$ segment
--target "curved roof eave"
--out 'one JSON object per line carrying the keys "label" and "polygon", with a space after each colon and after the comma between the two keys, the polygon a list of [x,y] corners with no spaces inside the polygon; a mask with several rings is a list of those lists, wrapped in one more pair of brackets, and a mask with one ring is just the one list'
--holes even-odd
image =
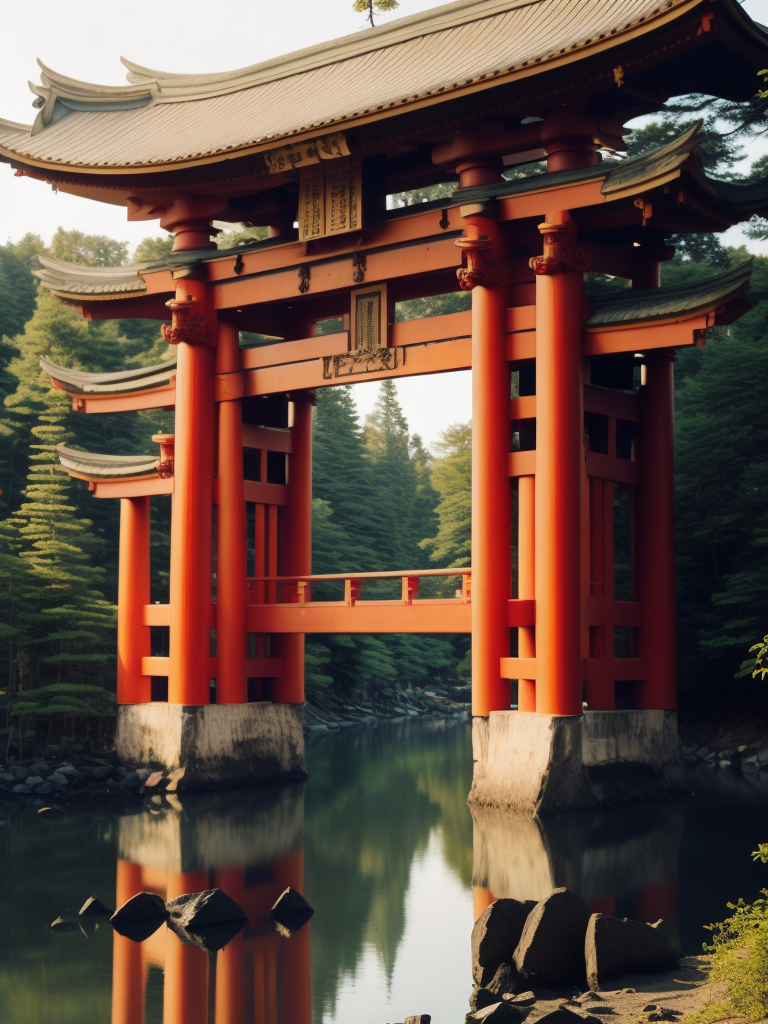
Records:
{"label": "curved roof eave", "polygon": [[[596,5],[587,0],[463,0],[327,44],[235,72],[209,76],[166,75],[128,64],[138,81],[126,87],[94,87],[45,70],[47,101],[91,99],[96,107],[80,106],[40,131],[39,119],[32,131],[0,125],[0,156],[7,160],[50,171],[89,174],[144,174],[214,163],[267,150],[281,144],[315,138],[340,127],[358,125],[532,75],[602,52],[670,21],[701,4],[700,0],[612,0]],[[174,118],[173,134],[159,109],[195,100],[186,128]],[[768,49],[768,39],[731,0],[724,0],[756,38]],[[116,111],[108,109],[110,98],[120,102],[137,101],[138,109],[120,109],[122,130],[117,130]],[[456,26],[473,34],[465,48],[447,45]],[[169,137],[180,139],[175,152],[167,149]],[[513,39],[518,53],[510,53],[509,41]]]}
{"label": "curved roof eave", "polygon": [[90,452],[69,447],[63,442],[56,446],[60,462],[64,469],[89,477],[95,477],[101,480],[131,478],[156,475],[158,460],[157,455],[145,455],[121,456]]}
{"label": "curved roof eave", "polygon": [[63,386],[67,393],[73,395],[128,394],[157,387],[169,382],[176,374],[176,353],[171,358],[159,364],[115,372],[103,373],[74,370],[57,365],[45,356],[39,356],[41,370]]}

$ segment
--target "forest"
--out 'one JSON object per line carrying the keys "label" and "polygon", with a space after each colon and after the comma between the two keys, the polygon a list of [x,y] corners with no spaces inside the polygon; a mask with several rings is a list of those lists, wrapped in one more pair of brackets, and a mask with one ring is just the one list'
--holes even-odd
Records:
{"label": "forest", "polygon": [[[118,240],[58,229],[49,246],[32,234],[0,247],[0,588],[0,726],[0,743],[11,746],[23,726],[96,739],[114,715],[118,503],[92,500],[85,485],[58,472],[54,445],[63,441],[91,450],[120,454],[153,452],[151,434],[172,429],[172,413],[163,410],[99,417],[74,415],[65,396],[40,373],[38,356],[79,369],[104,371],[159,362],[167,349],[155,321],[88,322],[38,288],[33,273],[39,253],[87,265],[114,266],[162,255],[171,240],[149,237],[132,253]],[[706,348],[681,351],[676,362],[676,482],[679,685],[683,701],[704,701],[748,675],[747,649],[765,633],[768,590],[768,515],[762,493],[768,462],[768,427],[761,413],[762,391],[768,370],[768,307],[763,302],[731,327],[710,330]],[[429,451],[405,420],[393,382],[382,383],[374,411],[361,424],[350,387],[322,389],[317,396],[314,443],[313,572],[320,573],[470,565],[471,423],[455,423]],[[469,686],[468,637],[400,636],[313,637],[307,644],[308,697],[314,701],[340,700],[350,706],[388,706],[402,688],[434,686],[465,700]],[[738,174],[746,156],[738,143],[753,133],[764,111],[754,104],[711,109],[702,153],[710,174],[731,180],[765,176],[765,156]],[[663,285],[716,273],[750,257],[744,248],[727,247],[716,235],[674,237],[675,257],[662,266]],[[631,135],[629,153],[635,155],[684,131],[706,104],[695,96]],[[167,601],[169,500],[153,501],[152,601]],[[398,320],[459,309],[469,297],[458,293],[397,304]],[[768,288],[768,258],[754,257],[753,288],[759,292]],[[627,286],[620,280],[587,274],[587,293]],[[395,206],[432,198],[427,189],[393,197]],[[746,228],[754,238],[768,238],[768,224],[757,219]],[[219,235],[219,247],[233,246],[250,232]],[[516,175],[542,173],[539,164],[509,171]],[[727,141],[719,129],[731,122],[737,129]]]}

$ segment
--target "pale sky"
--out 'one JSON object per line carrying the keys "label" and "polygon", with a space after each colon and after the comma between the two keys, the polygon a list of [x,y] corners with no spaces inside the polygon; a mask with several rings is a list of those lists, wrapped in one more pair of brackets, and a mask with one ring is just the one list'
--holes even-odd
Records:
{"label": "pale sky", "polygon": [[[30,124],[35,114],[26,81],[39,82],[38,56],[50,68],[74,78],[104,84],[125,84],[125,70],[118,57],[125,56],[142,65],[169,72],[214,72],[242,67],[365,28],[364,18],[352,10],[351,0],[218,0],[151,0],[133,0],[129,7],[102,0],[37,0],[25,3],[6,0],[0,4],[2,31],[0,38],[0,117]],[[44,183],[14,176],[8,165],[0,164],[0,241],[15,240],[30,230],[49,241],[58,226],[111,236],[135,246],[145,235],[163,233],[150,222],[128,224],[124,209],[52,192]],[[448,424],[471,419],[470,373],[463,372],[423,378],[409,378],[398,383],[399,396],[411,428],[431,444]],[[379,23],[441,5],[435,0],[402,0],[396,15],[378,16]],[[373,406],[377,385],[356,385],[355,395],[362,415]],[[745,0],[743,7],[757,21],[768,25],[768,0]],[[738,244],[742,237],[734,228],[725,239]]]}

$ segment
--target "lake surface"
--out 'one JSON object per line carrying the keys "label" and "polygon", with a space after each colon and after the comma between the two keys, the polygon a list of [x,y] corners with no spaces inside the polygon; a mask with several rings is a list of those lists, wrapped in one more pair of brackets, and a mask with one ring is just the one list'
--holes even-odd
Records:
{"label": "lake surface", "polygon": [[[467,724],[431,723],[342,732],[312,743],[308,753],[310,780],[306,785],[183,798],[177,808],[115,816],[82,808],[59,822],[42,821],[31,808],[2,822],[0,832],[0,1019],[5,1024],[384,1024],[418,1013],[431,1013],[435,1024],[462,1023],[471,986],[469,940],[474,917],[493,897],[537,898],[561,884],[578,890],[595,910],[664,922],[685,953],[699,952],[707,934],[701,926],[724,916],[728,899],[753,898],[768,881],[768,868],[751,862],[750,852],[768,838],[768,784],[728,772],[695,777],[690,799],[609,813],[558,816],[544,825],[500,815],[471,815],[465,803],[471,779],[470,733]],[[216,955],[184,944],[164,926],[141,945],[115,935],[107,923],[87,937],[79,931],[52,933],[50,922],[94,894],[111,907],[143,888],[166,898],[219,885],[241,904],[250,916],[247,928]],[[269,926],[267,911],[288,884],[302,891],[316,911],[312,923],[287,940]]]}

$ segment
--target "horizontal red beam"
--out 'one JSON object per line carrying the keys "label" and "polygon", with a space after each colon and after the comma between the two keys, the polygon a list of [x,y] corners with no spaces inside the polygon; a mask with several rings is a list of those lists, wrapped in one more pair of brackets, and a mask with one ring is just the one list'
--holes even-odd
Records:
{"label": "horizontal red beam", "polygon": [[[248,658],[246,662],[246,672],[248,677],[257,678],[267,678],[278,677],[281,673],[281,658]],[[147,676],[167,677],[169,673],[170,661],[169,657],[150,656],[142,658],[142,673]],[[210,678],[215,679],[217,675],[217,657],[210,657]]]}
{"label": "horizontal red beam", "polygon": [[[587,682],[594,678],[604,679],[606,668],[610,678],[619,681],[643,680],[647,678],[648,670],[648,660],[640,658],[583,659],[583,677]],[[521,658],[511,657],[500,659],[500,673],[502,679],[536,679],[537,666],[535,658]]]}
{"label": "horizontal red beam", "polygon": [[471,632],[471,605],[456,599],[430,601],[417,600],[410,604],[394,601],[357,601],[353,606],[337,602],[311,602],[307,604],[248,604],[247,609],[247,631],[262,633],[337,633],[368,634],[397,633],[451,634]]}

